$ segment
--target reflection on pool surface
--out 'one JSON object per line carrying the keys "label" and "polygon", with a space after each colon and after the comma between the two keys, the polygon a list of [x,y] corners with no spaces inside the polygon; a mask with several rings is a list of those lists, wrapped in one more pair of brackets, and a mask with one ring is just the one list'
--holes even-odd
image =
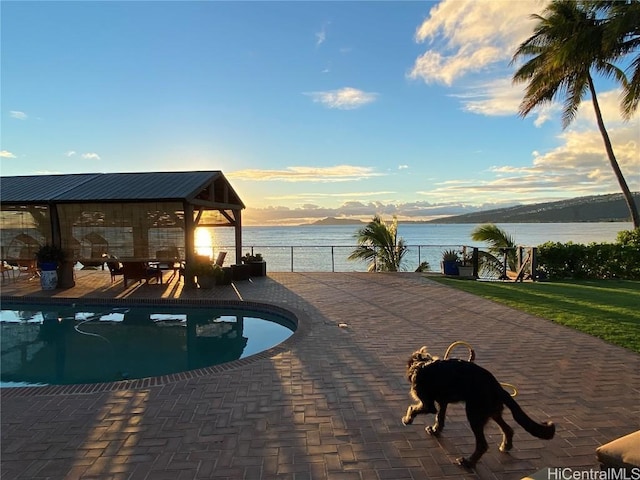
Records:
{"label": "reflection on pool surface", "polygon": [[296,328],[295,321],[278,314],[233,306],[226,307],[126,306],[122,307],[66,305],[3,305],[0,314],[0,387],[42,384],[60,384],[93,383],[158,376],[215,365],[245,357],[268,349],[286,340]]}

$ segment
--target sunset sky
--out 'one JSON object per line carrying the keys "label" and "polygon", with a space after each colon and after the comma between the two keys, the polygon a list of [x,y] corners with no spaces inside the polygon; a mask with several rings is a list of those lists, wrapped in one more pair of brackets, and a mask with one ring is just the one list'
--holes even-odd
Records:
{"label": "sunset sky", "polygon": [[[522,120],[516,113],[525,88],[510,83],[515,67],[509,64],[516,47],[532,33],[531,13],[540,13],[546,3],[533,0],[444,0],[440,2],[364,1],[270,1],[2,2],[1,164],[3,176],[60,173],[222,170],[247,206],[245,224],[303,223],[334,215],[368,219],[374,214],[417,220],[507,205],[619,192],[596,125],[590,98],[586,98],[574,124],[562,131],[559,105],[550,105]],[[631,190],[640,191],[640,115],[625,123],[618,112],[619,92],[611,81],[597,78],[597,89],[614,150]]]}

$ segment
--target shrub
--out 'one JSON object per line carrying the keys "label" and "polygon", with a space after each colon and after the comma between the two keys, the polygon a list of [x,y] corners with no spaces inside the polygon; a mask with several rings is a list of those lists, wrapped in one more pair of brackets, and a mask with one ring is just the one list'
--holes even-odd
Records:
{"label": "shrub", "polygon": [[640,279],[640,228],[632,231],[623,231],[618,234],[616,243],[592,243],[587,245],[571,243],[547,242],[538,247],[538,268],[541,273],[552,279],[572,278],[577,279],[605,279],[609,278],[628,279]]}

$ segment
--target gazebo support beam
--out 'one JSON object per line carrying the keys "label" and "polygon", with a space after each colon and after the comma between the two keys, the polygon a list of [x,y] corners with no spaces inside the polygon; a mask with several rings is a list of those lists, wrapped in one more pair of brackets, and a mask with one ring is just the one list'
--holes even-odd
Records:
{"label": "gazebo support beam", "polygon": [[[194,222],[194,209],[192,204],[188,202],[184,202],[185,239],[185,257],[186,265],[192,265],[195,260],[195,230],[197,223]],[[194,276],[190,273],[190,269],[185,268],[184,277],[185,287],[194,288],[196,287]]]}
{"label": "gazebo support beam", "polygon": [[234,210],[235,215],[236,219],[235,224],[235,246],[236,260],[236,264],[239,264],[242,256],[242,229],[241,210]]}

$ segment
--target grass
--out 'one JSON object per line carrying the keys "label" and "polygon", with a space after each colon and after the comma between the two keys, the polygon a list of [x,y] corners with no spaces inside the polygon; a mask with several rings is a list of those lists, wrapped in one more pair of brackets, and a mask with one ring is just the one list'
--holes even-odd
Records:
{"label": "grass", "polygon": [[433,276],[429,278],[441,283],[553,321],[640,353],[640,282],[620,280],[596,280],[528,283],[471,281],[444,277]]}

